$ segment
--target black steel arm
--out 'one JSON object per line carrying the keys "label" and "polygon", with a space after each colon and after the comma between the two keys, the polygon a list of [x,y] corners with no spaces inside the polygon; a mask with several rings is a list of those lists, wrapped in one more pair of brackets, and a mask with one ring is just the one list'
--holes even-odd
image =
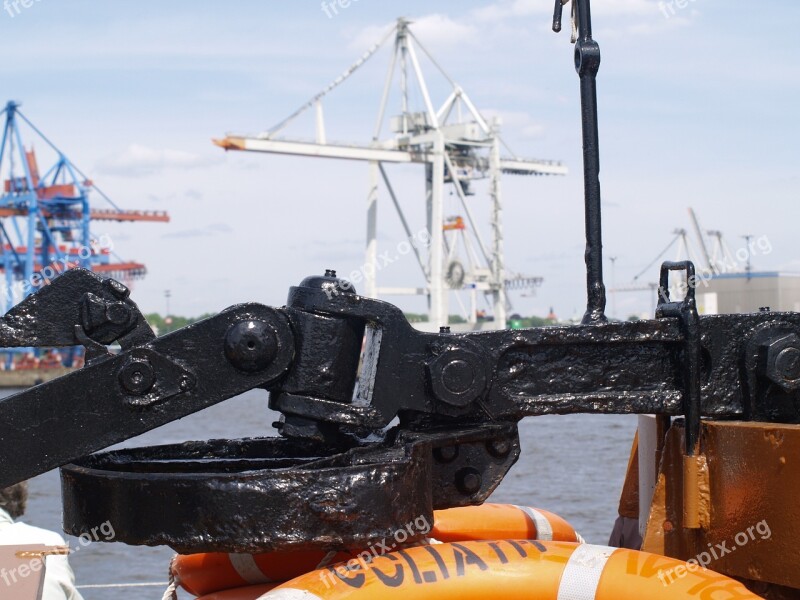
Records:
{"label": "black steel arm", "polygon": [[[256,304],[234,306],[216,316],[169,335],[153,339],[115,355],[110,354],[75,372],[0,400],[0,488],[31,477],[185,416],[255,387],[267,384],[283,373],[292,358],[294,341],[286,317],[278,311]],[[51,295],[58,295],[61,278],[50,285]],[[38,293],[29,298],[35,306]]]}
{"label": "black steel arm", "polygon": [[[293,288],[287,311],[327,322],[331,318],[350,323],[359,320],[367,333],[365,355],[376,358],[363,369],[351,402],[348,390],[331,399],[322,388],[300,390],[281,381],[272,387],[271,404],[277,411],[314,421],[376,429],[387,425],[396,415],[409,422],[424,418],[444,422],[455,419],[463,423],[518,420],[526,416],[570,412],[683,414],[691,411],[689,416],[764,418],[764,408],[752,403],[749,383],[765,372],[744,361],[748,353],[761,351],[750,344],[755,332],[770,332],[779,336],[800,326],[800,314],[764,312],[746,315],[697,316],[693,286],[680,302],[670,302],[665,286],[656,320],[457,334],[422,333],[410,327],[400,310],[387,303],[350,294],[330,295],[312,287]],[[354,365],[361,349],[360,337],[328,348],[325,360]],[[666,264],[662,272],[662,285],[666,286],[668,271],[680,268],[694,278],[692,263]],[[289,378],[300,363],[314,364],[317,348],[308,356],[300,352],[289,372]],[[800,413],[787,407],[780,419],[794,421]],[[320,364],[304,371],[325,370]],[[780,380],[777,372],[769,375]]]}
{"label": "black steel arm", "polygon": [[[667,291],[669,270],[693,271],[689,263],[664,265],[657,320],[458,334],[432,334],[414,330],[396,306],[355,295],[353,288],[330,276],[309,278],[290,292],[287,307],[275,309],[256,304],[243,304],[160,338],[145,337],[116,355],[107,353],[79,371],[0,401],[0,487],[74,460],[64,468],[65,528],[76,534],[112,516],[119,540],[131,543],[166,543],[185,551],[211,548],[232,550],[345,545],[379,535],[409,513],[426,514],[432,509],[484,501],[519,455],[516,422],[527,416],[555,413],[651,413],[686,417],[692,432],[702,416],[800,423],[800,375],[783,355],[800,352],[800,313],[697,316],[692,287],[684,300],[671,303]],[[87,459],[79,458],[258,386],[270,390],[270,405],[283,414],[282,441],[220,443],[197,455],[197,444],[99,454]],[[368,525],[349,519],[378,487],[400,492],[411,485],[416,492],[400,506],[384,505]],[[317,515],[285,531],[280,512],[288,505]],[[139,516],[155,496],[163,503],[164,516],[145,528]],[[58,287],[75,283],[65,276],[51,284],[50,297],[62,297]],[[228,515],[219,513],[220,503],[237,507]],[[268,536],[254,523],[273,522]],[[39,306],[34,294],[27,306]]]}
{"label": "black steel arm", "polygon": [[84,269],[73,269],[65,273],[57,279],[59,285],[47,285],[28,297],[10,310],[0,320],[0,347],[55,347],[70,346],[87,340],[89,344],[96,343],[102,345],[118,341],[123,348],[138,345],[156,337],[134,303],[129,300],[129,291],[123,284],[111,279],[104,279]]}
{"label": "black steel arm", "polygon": [[[800,423],[800,314],[763,312],[741,315],[699,316],[696,306],[694,268],[689,262],[663,264],[656,320],[608,323],[604,315],[596,90],[599,48],[592,38],[589,0],[573,0],[572,11],[576,24],[575,65],[581,80],[586,218],[587,309],[582,326],[469,333],[424,333],[411,328],[398,307],[361,296],[331,273],[307,279],[290,291],[287,305],[279,310],[252,303],[232,307],[216,316],[156,339],[122,285],[79,270],[68,272],[9,312],[0,323],[0,347],[85,345],[90,359],[82,370],[0,401],[0,488],[73,460],[62,468],[65,531],[78,535],[110,520],[118,540],[135,544],[168,544],[181,551],[220,550],[238,552],[306,547],[355,548],[386,537],[400,524],[438,508],[484,502],[519,456],[517,421],[527,416],[555,413],[646,413],[685,417],[687,455],[696,451],[701,417]],[[253,388],[267,388],[271,406],[282,413],[279,438],[201,442],[89,454]],[[681,302],[669,299],[669,274],[682,270],[689,285]],[[563,0],[556,0],[553,27],[560,30]],[[105,346],[117,341],[123,350],[113,355]]]}

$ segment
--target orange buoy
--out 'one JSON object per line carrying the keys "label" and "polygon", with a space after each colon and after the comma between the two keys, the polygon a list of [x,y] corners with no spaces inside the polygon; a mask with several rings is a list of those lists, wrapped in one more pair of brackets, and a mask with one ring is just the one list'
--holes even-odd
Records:
{"label": "orange buoy", "polygon": [[[349,560],[359,555],[359,551],[332,553],[321,551],[279,552],[256,554],[203,553],[177,556],[173,563],[172,572],[177,582],[187,591],[197,596],[244,586],[284,581],[330,564]],[[434,525],[424,522],[429,531],[417,529],[437,541],[454,542],[466,540],[521,539],[532,539],[566,541],[582,541],[571,526],[564,520],[552,513],[538,509],[508,504],[487,504],[434,511]],[[406,538],[404,529],[404,539],[385,540],[382,545],[360,555],[372,557],[397,549]]]}
{"label": "orange buoy", "polygon": [[347,552],[303,551],[253,554],[215,553],[200,553],[188,555],[178,555],[170,567],[176,582],[188,592],[196,596],[200,596],[244,586],[272,584],[272,586],[326,565],[349,560],[355,555]]}
{"label": "orange buoy", "polygon": [[273,583],[269,584],[265,584],[249,586],[213,592],[196,600],[254,600],[262,596],[280,584],[278,583]]}
{"label": "orange buoy", "polygon": [[434,511],[434,524],[430,537],[442,542],[474,540],[521,539],[548,541],[562,541],[579,542],[583,541],[568,522],[553,513],[539,509],[509,504],[490,504]]}
{"label": "orange buoy", "polygon": [[532,540],[498,540],[457,542],[404,549],[365,562],[357,559],[305,574],[260,596],[240,596],[237,600],[410,600],[484,600],[488,598],[533,598],[540,600],[669,600],[692,598],[707,600],[755,600],[759,598],[740,583],[725,576],[679,560],[633,550],[566,542],[543,542]]}

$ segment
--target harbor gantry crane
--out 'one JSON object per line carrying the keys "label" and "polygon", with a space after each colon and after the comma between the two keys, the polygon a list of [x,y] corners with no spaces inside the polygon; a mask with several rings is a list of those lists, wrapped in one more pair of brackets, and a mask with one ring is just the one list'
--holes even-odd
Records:
{"label": "harbor gantry crane", "polygon": [[[19,104],[10,100],[0,114],[5,118],[0,145],[0,176],[5,181],[0,197],[0,270],[3,276],[3,313],[66,269],[78,266],[126,281],[143,277],[146,272],[145,265],[137,262],[118,260],[109,244],[101,244],[91,231],[92,221],[143,222],[169,222],[169,215],[163,211],[123,210],[115,204],[57,147],[19,110]],[[26,146],[22,132],[23,124],[57,155],[55,163],[41,173],[33,145]],[[93,190],[109,205],[105,208],[94,207],[89,198]]]}
{"label": "harbor gantry crane", "polygon": [[[505,174],[526,175],[566,175],[567,168],[557,161],[531,159],[501,155],[501,147],[508,148],[500,136],[500,119],[485,119],[466,92],[441,67],[415,36],[407,20],[401,18],[379,42],[375,44],[340,76],[288,117],[267,131],[253,136],[231,135],[213,141],[224,149],[365,161],[369,167],[366,250],[364,271],[365,295],[426,294],[429,300],[429,329],[449,324],[449,291],[483,292],[491,298],[495,328],[505,328],[507,307],[506,289],[539,286],[541,278],[522,275],[507,276],[503,247],[501,175]],[[422,287],[398,288],[378,288],[376,278],[378,267],[377,226],[378,185],[382,181],[408,237],[412,239],[412,231],[390,179],[385,164],[422,164],[425,169],[426,195],[426,228],[430,238],[427,247],[413,248],[426,284]],[[372,141],[360,145],[328,144],[324,124],[322,99],[346,80],[393,37],[394,48],[386,76]],[[447,225],[443,209],[446,186],[453,186],[466,219],[465,225],[479,250],[478,257],[466,257],[471,267],[467,270],[449,251],[445,233]],[[473,182],[485,179],[489,181],[491,244],[486,244],[467,198],[475,193]],[[449,83],[450,94],[436,109],[421,67],[417,49],[423,52]],[[316,141],[289,139],[277,135],[289,124],[311,108],[316,114]],[[383,138],[387,110],[399,91],[400,114],[389,119],[391,135]],[[422,106],[412,108],[409,90],[414,83]],[[475,316],[472,310],[467,321],[475,323]]]}
{"label": "harbor gantry crane", "polygon": [[[673,246],[677,245],[674,261],[679,262],[685,260],[692,261],[699,276],[706,278],[722,274],[742,271],[732,251],[720,230],[703,230],[692,206],[687,209],[694,233],[698,251],[690,240],[688,231],[684,228],[677,228],[672,231],[674,236],[667,246],[645,267],[634,277],[631,284],[619,286],[614,285],[611,290],[612,295],[618,292],[650,292],[654,304],[658,300],[656,295],[658,283],[653,281],[642,283],[637,280],[661,260]],[[681,294],[681,286],[687,286],[686,280],[676,276],[669,291],[674,297]],[[709,240],[713,240],[713,246],[709,252]]]}

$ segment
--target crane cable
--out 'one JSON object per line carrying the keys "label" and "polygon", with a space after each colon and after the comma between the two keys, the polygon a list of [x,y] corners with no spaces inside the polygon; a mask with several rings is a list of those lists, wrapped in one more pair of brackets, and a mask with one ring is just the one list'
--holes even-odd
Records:
{"label": "crane cable", "polygon": [[633,278],[633,281],[637,281],[640,276],[649,271],[652,266],[659,261],[664,254],[669,250],[680,237],[680,234],[677,234],[662,252],[652,261],[639,273]]}
{"label": "crane cable", "polygon": [[[456,89],[460,88],[456,81],[455,82],[420,41],[414,33],[409,30],[409,35],[413,38],[417,45],[446,80]],[[519,157],[499,133],[500,132],[495,132],[496,135],[502,146],[516,159]],[[485,123],[489,123],[486,118],[476,107],[475,110]]]}
{"label": "crane cable", "polygon": [[[22,118],[33,130],[36,133],[60,156],[62,156],[78,173],[86,181],[91,181],[79,167],[65,156],[63,152],[42,132],[19,110],[17,108],[16,114]],[[92,182],[91,187],[116,210],[121,212],[123,210],[115,203],[101,190]]]}
{"label": "crane cable", "polygon": [[388,31],[380,41],[376,43],[368,50],[354,63],[320,92],[314,96],[289,116],[267,131],[257,135],[262,139],[268,139],[288,125],[291,121],[310,108],[319,100],[346,80],[360,67],[375,54],[397,29],[396,24]]}

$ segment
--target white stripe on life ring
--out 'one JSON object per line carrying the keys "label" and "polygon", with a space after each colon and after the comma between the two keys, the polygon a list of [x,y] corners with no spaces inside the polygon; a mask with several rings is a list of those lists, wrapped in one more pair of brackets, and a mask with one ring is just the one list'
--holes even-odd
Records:
{"label": "white stripe on life ring", "polygon": [[272,581],[262,573],[255,561],[254,557],[250,554],[230,553],[229,558],[231,564],[241,578],[247,583],[251,585],[269,583]]}
{"label": "white stripe on life ring", "polygon": [[561,577],[557,600],[595,600],[600,578],[609,558],[618,549],[599,545],[582,544],[575,549],[569,560]]}
{"label": "white stripe on life ring", "polygon": [[257,600],[322,600],[317,596],[308,591],[289,588],[273,590],[259,597]]}
{"label": "white stripe on life ring", "polygon": [[552,526],[547,518],[541,513],[535,509],[530,507],[513,505],[518,509],[522,511],[532,519],[535,525],[537,532],[537,540],[546,541],[553,541],[553,533]]}

